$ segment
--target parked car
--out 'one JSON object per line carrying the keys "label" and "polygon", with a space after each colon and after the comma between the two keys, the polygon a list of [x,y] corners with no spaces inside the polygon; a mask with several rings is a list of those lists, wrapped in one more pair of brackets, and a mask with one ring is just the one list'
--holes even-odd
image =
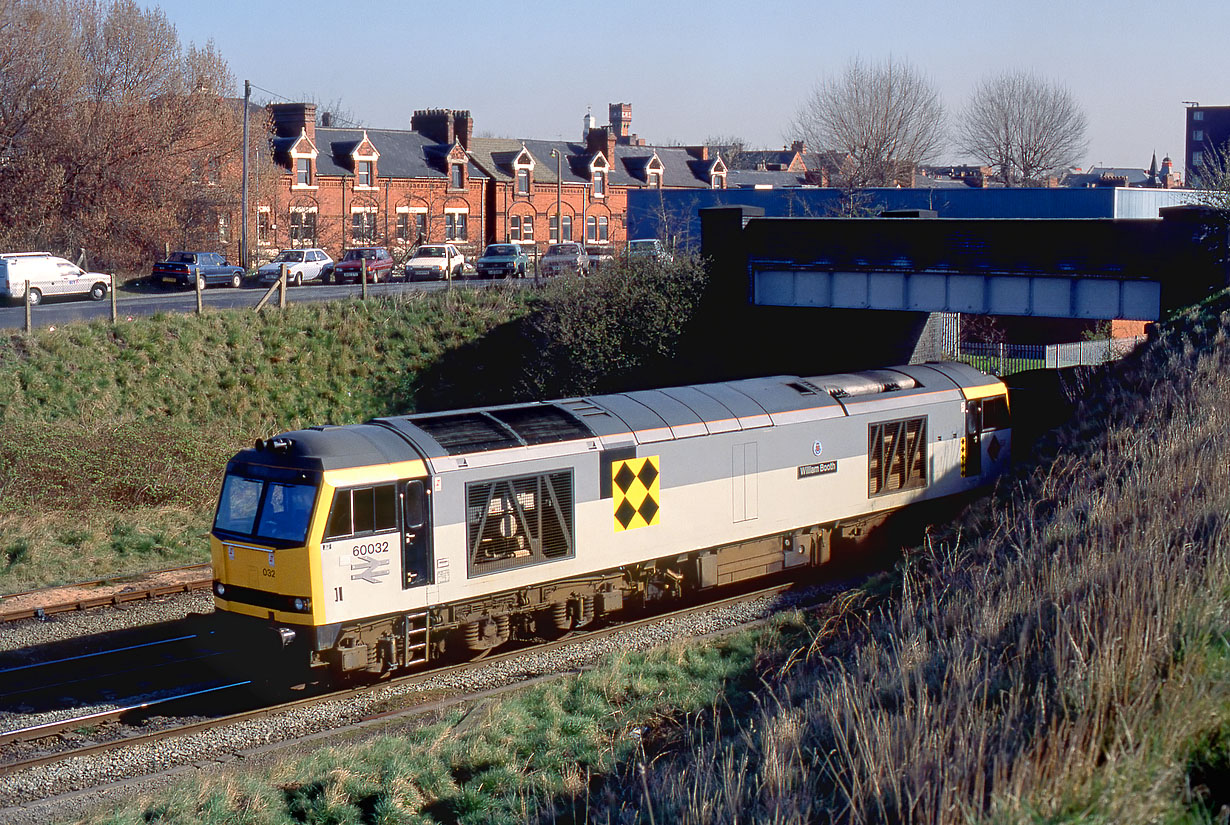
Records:
{"label": "parked car", "polygon": [[276,257],[258,269],[257,273],[261,283],[269,284],[274,282],[279,278],[283,264],[286,264],[288,284],[299,286],[306,282],[323,280],[332,269],[333,259],[323,250],[316,247],[306,249],[287,249],[280,251]]}
{"label": "parked car", "polygon": [[405,270],[405,280],[410,281],[422,279],[432,280],[448,278],[458,278],[463,275],[465,268],[465,257],[453,244],[430,244],[420,246],[406,263]]}
{"label": "parked car", "polygon": [[637,239],[627,241],[626,253],[630,259],[648,259],[660,262],[671,262],[674,258],[659,239]]}
{"label": "parked car", "polygon": [[572,274],[583,275],[587,273],[589,266],[589,259],[581,243],[569,242],[550,245],[540,261],[540,272],[545,276],[552,276],[564,274]]}
{"label": "parked car", "polygon": [[588,261],[588,266],[589,270],[608,264],[614,261],[614,255],[612,251],[609,247],[601,246],[591,246],[586,248],[586,254]]}
{"label": "parked car", "polygon": [[228,285],[236,288],[241,286],[244,271],[242,267],[229,264],[225,257],[218,253],[208,252],[175,252],[166,260],[153,264],[151,281],[172,284],[184,287],[197,287],[203,289],[212,284]]}
{"label": "parked car", "polygon": [[529,264],[529,259],[526,253],[518,244],[512,243],[489,244],[477,262],[476,269],[478,277],[486,278],[501,277],[524,277]]}
{"label": "parked car", "polygon": [[357,247],[346,250],[341,259],[333,265],[332,274],[333,281],[340,284],[350,281],[361,282],[363,261],[366,261],[368,283],[377,283],[391,280],[394,262],[388,250],[383,247]]}
{"label": "parked car", "polygon": [[39,305],[45,296],[74,295],[86,295],[95,300],[103,300],[112,286],[111,276],[104,273],[87,272],[64,258],[53,256],[45,252],[29,253],[7,253],[0,256],[0,297],[9,302],[27,299],[26,288],[29,283],[28,302],[32,305]]}

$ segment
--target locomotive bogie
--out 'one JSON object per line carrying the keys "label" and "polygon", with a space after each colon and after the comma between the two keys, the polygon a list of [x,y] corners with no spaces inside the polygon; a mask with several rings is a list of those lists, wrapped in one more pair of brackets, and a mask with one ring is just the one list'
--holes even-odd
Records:
{"label": "locomotive bogie", "polygon": [[[1011,444],[1004,384],[962,365],[939,364],[806,379],[783,377],[399,418],[288,433],[238,454],[229,466],[213,538],[217,610],[261,620],[299,638],[282,649],[335,673],[381,673],[451,654],[479,655],[512,641],[565,633],[613,614],[713,588],[828,563],[835,544],[859,539],[887,515],[919,503],[950,501],[988,484],[1005,469]],[[279,505],[306,524],[277,514]]]}

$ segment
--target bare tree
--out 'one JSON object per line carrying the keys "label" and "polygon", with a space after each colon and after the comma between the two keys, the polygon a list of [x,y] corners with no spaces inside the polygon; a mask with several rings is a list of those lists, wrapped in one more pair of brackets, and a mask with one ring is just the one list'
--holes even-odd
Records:
{"label": "bare tree", "polygon": [[1230,142],[1201,151],[1197,161],[1187,172],[1187,185],[1191,188],[1199,191],[1195,201],[1213,209],[1230,220]]}
{"label": "bare tree", "polygon": [[[225,213],[233,210],[221,170],[240,154],[237,107],[223,96],[234,85],[225,63],[212,47],[182,49],[176,31],[161,11],[144,9],[131,0],[0,0],[0,217],[0,240],[6,248],[45,249],[75,256],[78,248],[89,247],[92,262],[133,267],[168,240],[184,237],[187,223],[204,222],[216,247]],[[204,218],[199,206],[213,204]]]}
{"label": "bare tree", "polygon": [[936,89],[926,76],[907,62],[891,59],[874,64],[855,57],[839,76],[819,81],[790,124],[789,139],[803,139],[808,146],[821,150],[834,150],[847,154],[850,160],[834,183],[851,189],[879,185],[891,185],[909,180],[916,166],[934,158],[942,146],[945,132],[945,111]]}
{"label": "bare tree", "polygon": [[1046,80],[1031,72],[1009,71],[983,80],[977,86],[965,108],[957,132],[957,143],[962,150],[992,168],[1005,185],[1012,186],[1034,182],[1075,164],[1086,149],[1087,117],[1068,89],[1059,83]]}
{"label": "bare tree", "polygon": [[728,169],[742,168],[740,164],[741,159],[748,146],[744,139],[732,134],[726,135],[715,135],[707,137],[703,144],[713,149],[721,156]]}

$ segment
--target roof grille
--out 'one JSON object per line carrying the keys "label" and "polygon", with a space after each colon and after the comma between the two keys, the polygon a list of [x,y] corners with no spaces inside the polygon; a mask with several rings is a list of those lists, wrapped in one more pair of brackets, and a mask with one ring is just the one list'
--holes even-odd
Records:
{"label": "roof grille", "polygon": [[465,413],[412,420],[414,424],[426,432],[451,455],[485,451],[520,446],[524,444],[507,427],[483,413]]}
{"label": "roof grille", "polygon": [[532,405],[532,406],[417,418],[411,419],[412,423],[427,433],[451,455],[456,455],[522,446],[554,443],[593,437],[592,431],[567,411],[551,405]]}
{"label": "roof grille", "polygon": [[509,427],[528,444],[532,445],[558,442],[593,437],[593,432],[575,417],[564,410],[552,405],[539,405],[535,406],[490,411],[490,414]]}

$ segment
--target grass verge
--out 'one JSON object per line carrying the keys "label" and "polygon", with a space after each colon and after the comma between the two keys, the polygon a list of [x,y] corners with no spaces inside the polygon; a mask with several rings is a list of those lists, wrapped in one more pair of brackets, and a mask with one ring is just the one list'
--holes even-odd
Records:
{"label": "grass verge", "polygon": [[414,399],[405,394],[406,381],[446,354],[528,311],[527,296],[516,290],[458,290],[433,294],[410,294],[396,299],[293,305],[280,312],[209,312],[202,315],[160,315],[114,326],[104,322],[71,325],[30,335],[12,334],[0,342],[0,371],[9,378],[0,387],[0,593],[208,560],[208,523],[227,458],[256,438],[321,423],[348,423],[413,409]]}

